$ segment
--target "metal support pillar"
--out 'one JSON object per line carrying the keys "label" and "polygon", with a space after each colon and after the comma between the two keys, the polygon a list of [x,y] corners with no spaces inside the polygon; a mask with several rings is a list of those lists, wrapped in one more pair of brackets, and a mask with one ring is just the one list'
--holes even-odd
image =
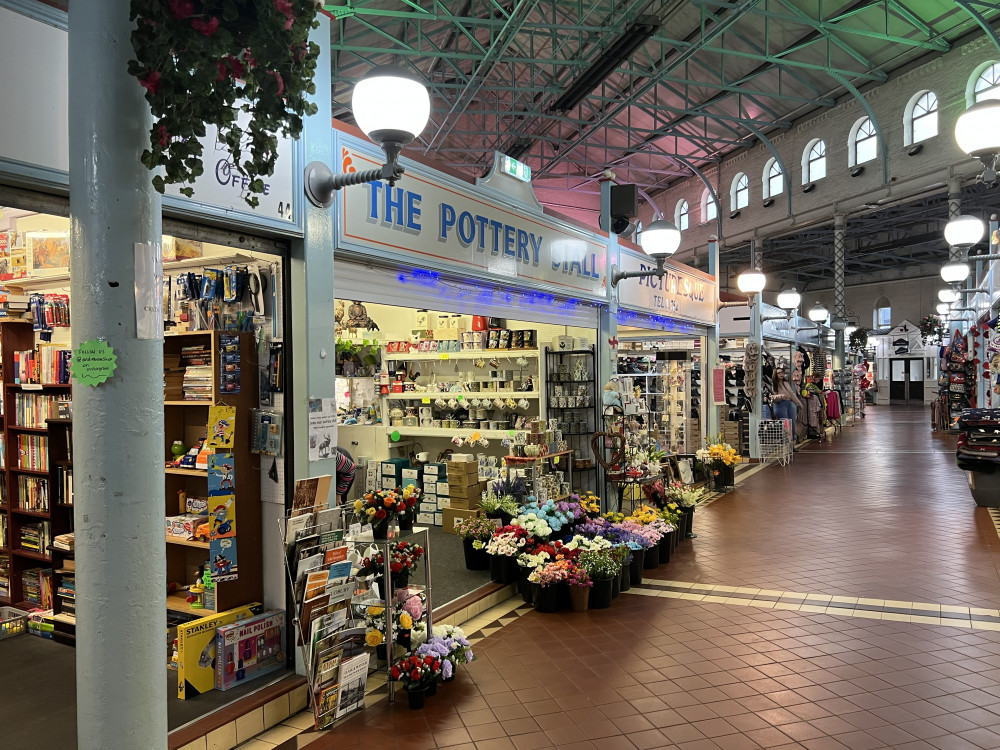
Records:
{"label": "metal support pillar", "polygon": [[748,343],[756,343],[759,351],[758,365],[754,381],[755,393],[749,419],[749,445],[751,458],[759,458],[759,452],[756,438],[760,422],[763,418],[762,409],[763,405],[761,389],[764,358],[762,330],[763,326],[762,315],[762,292],[751,297]]}
{"label": "metal support pillar", "polygon": [[[600,308],[599,327],[595,349],[595,371],[594,375],[597,391],[596,396],[599,415],[603,414],[603,407],[601,401],[604,386],[617,372],[618,293],[618,287],[612,287],[608,284],[606,304]],[[609,233],[606,256],[607,262],[605,272],[610,279],[611,268],[619,263],[619,248],[616,235]],[[606,512],[613,508],[609,503],[613,491],[604,478],[603,469],[598,468],[602,499],[602,510]],[[603,417],[599,416],[597,429],[603,430]],[[605,186],[611,183],[602,183],[602,197],[606,190]]]}
{"label": "metal support pillar", "polygon": [[159,339],[137,339],[136,295],[145,286],[159,292],[157,280],[148,275],[137,279],[135,243],[161,243],[161,203],[140,157],[153,122],[137,81],[126,73],[128,59],[132,56],[129,0],[92,0],[69,11],[69,116],[72,348],[92,339],[104,339],[117,355],[117,368],[110,380],[96,387],[77,383],[73,387],[76,476],[75,498],[77,581],[77,746],[82,750],[167,749],[165,542],[163,530],[163,342]]}
{"label": "metal support pillar", "polygon": [[[720,434],[721,430],[719,415],[719,407],[714,404],[710,395],[712,391],[712,370],[719,366],[719,328],[718,313],[716,312],[714,324],[708,328],[708,334],[705,339],[705,344],[702,355],[701,372],[701,397],[702,413],[707,415],[702,421],[702,427],[704,431],[704,436],[714,436]],[[718,241],[713,237],[708,244],[708,273],[713,276],[719,281],[719,252]]]}
{"label": "metal support pillar", "polygon": [[[845,268],[846,218],[845,214],[836,214],[834,220],[834,317],[845,318]],[[833,369],[843,369],[845,358],[845,330],[835,330],[835,349],[833,359]]]}
{"label": "metal support pillar", "polygon": [[[961,213],[961,181],[955,177],[948,180],[948,215],[949,221],[958,217]],[[952,245],[949,249],[949,262],[962,261],[966,253],[960,248]]]}
{"label": "metal support pillar", "polygon": [[762,271],[762,249],[755,238],[750,238],[750,254],[752,261],[752,267]]}

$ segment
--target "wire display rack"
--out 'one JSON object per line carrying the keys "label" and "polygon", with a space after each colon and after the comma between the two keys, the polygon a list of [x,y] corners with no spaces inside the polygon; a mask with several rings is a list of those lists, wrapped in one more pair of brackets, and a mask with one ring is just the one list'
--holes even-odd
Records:
{"label": "wire display rack", "polygon": [[781,465],[787,465],[793,458],[793,447],[790,420],[778,419],[780,420],[762,420],[759,424],[757,433],[758,455],[761,463],[777,463]]}

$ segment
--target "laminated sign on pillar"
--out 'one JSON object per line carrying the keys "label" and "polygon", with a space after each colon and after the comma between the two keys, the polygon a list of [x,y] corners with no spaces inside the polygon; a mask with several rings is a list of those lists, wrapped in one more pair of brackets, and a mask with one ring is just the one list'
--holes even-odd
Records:
{"label": "laminated sign on pillar", "polygon": [[[394,187],[382,182],[367,183],[340,193],[339,247],[385,258],[386,254],[401,254],[411,265],[426,265],[467,275],[474,271],[500,278],[514,278],[527,285],[548,287],[560,293],[602,299],[606,282],[606,244],[599,237],[556,220],[519,202],[498,200],[493,190],[486,191],[416,167],[407,166],[406,176]],[[379,160],[346,146],[342,150],[342,167],[345,172],[378,167]]]}
{"label": "laminated sign on pillar", "polygon": [[82,343],[73,353],[73,358],[71,364],[71,373],[74,380],[85,385],[96,386],[105,382],[112,377],[117,366],[117,356],[105,340],[89,340]]}

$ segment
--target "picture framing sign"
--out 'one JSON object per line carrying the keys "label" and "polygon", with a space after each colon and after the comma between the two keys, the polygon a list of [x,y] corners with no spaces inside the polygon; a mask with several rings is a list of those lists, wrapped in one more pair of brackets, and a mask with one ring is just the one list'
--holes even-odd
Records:
{"label": "picture framing sign", "polygon": [[[624,279],[616,286],[621,306],[631,309],[711,325],[715,325],[716,315],[717,283],[714,277],[686,266],[666,261],[663,277],[645,277]],[[656,269],[656,262],[644,254],[621,247],[619,254],[619,268],[625,272],[638,272]]]}

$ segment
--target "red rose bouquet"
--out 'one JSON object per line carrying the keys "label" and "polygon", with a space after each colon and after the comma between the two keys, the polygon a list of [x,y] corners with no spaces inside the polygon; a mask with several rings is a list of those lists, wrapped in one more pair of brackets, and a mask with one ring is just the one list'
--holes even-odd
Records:
{"label": "red rose bouquet", "polygon": [[368,492],[361,498],[354,502],[354,520],[363,524],[370,523],[378,536],[378,532],[382,532],[381,537],[384,538],[390,522],[397,516],[404,505],[401,495],[394,490],[381,490]]}
{"label": "red rose bouquet", "polygon": [[403,683],[408,690],[422,689],[428,686],[436,680],[442,669],[442,661],[432,654],[420,655],[415,654],[394,663],[390,670],[390,675],[392,679]]}

